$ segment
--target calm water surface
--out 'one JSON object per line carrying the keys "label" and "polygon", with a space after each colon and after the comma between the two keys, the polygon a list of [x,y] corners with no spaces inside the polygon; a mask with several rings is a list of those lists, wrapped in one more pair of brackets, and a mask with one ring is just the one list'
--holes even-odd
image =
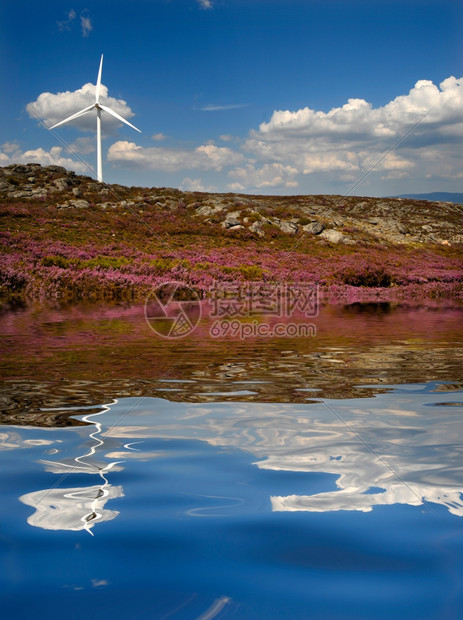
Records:
{"label": "calm water surface", "polygon": [[3,614],[16,618],[164,618],[169,619],[256,618],[460,618],[463,601],[463,339],[461,307],[453,305],[431,307],[371,305],[325,306],[316,320],[317,336],[304,339],[219,340],[207,337],[207,324],[184,341],[161,341],[147,328],[139,307],[122,306],[36,307],[5,309],[2,318],[2,387],[0,439],[1,503],[0,592]]}

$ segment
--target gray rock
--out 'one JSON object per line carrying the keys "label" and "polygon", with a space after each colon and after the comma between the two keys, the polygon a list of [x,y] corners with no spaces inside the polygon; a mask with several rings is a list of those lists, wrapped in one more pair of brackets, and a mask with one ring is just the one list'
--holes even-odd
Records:
{"label": "gray rock", "polygon": [[25,165],[19,164],[13,164],[8,166],[9,169],[14,173],[19,174],[23,174],[32,173],[33,171],[29,164]]}
{"label": "gray rock", "polygon": [[38,198],[45,198],[47,197],[47,193],[46,189],[42,188],[38,188],[31,191],[31,197]]}
{"label": "gray rock", "polygon": [[46,166],[46,170],[50,172],[54,172],[58,173],[67,174],[67,170],[64,167],[56,165],[48,165],[50,166]]}
{"label": "gray rock", "polygon": [[74,187],[72,190],[72,194],[76,197],[78,197],[82,196],[82,189],[79,187]]}
{"label": "gray rock", "polygon": [[229,212],[226,216],[225,220],[222,222],[222,226],[228,229],[235,226],[241,225],[241,223],[239,219],[238,219],[241,213],[240,211],[232,211],[234,212]]}
{"label": "gray rock", "polygon": [[325,239],[334,244],[336,244],[340,243],[343,239],[343,234],[339,231],[337,231],[333,229],[327,229],[320,233],[320,237]]}
{"label": "gray rock", "polygon": [[58,190],[61,191],[67,190],[70,187],[71,183],[66,177],[61,177],[53,181],[53,183]]}
{"label": "gray rock", "polygon": [[69,202],[69,206],[72,208],[87,208],[90,206],[88,201],[81,199],[76,199],[78,200],[73,200]]}
{"label": "gray rock", "polygon": [[408,227],[400,223],[397,225],[397,229],[400,234],[404,235],[408,233],[409,233],[409,231]]}
{"label": "gray rock", "polygon": [[321,234],[325,228],[324,224],[320,221],[317,221],[303,226],[302,229],[306,232],[308,232],[317,235]]}
{"label": "gray rock", "polygon": [[215,207],[217,206],[215,206],[205,205],[200,207],[196,210],[196,215],[209,216],[214,214],[223,209]]}
{"label": "gray rock", "polygon": [[258,221],[255,221],[254,223],[250,225],[249,230],[261,237],[265,236],[265,234],[263,230],[262,229],[262,223]]}
{"label": "gray rock", "polygon": [[222,222],[222,226],[227,229],[240,225],[240,221],[235,217],[226,216],[228,217]]}
{"label": "gray rock", "polygon": [[296,234],[298,230],[298,226],[294,223],[289,221],[281,221],[277,224],[281,231],[285,233],[292,234]]}
{"label": "gray rock", "polygon": [[239,224],[235,225],[228,227],[228,230],[233,231],[237,230],[241,230],[245,228],[243,225]]}
{"label": "gray rock", "polygon": [[10,192],[10,194],[9,195],[14,198],[23,198],[30,197],[31,195],[31,191],[29,190],[25,190],[27,191],[16,191]]}

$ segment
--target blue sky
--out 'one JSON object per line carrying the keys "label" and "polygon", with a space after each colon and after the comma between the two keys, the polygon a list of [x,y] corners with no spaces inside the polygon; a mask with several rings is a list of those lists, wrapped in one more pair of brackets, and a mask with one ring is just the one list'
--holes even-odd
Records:
{"label": "blue sky", "polygon": [[463,131],[463,44],[461,34],[463,3],[458,0],[122,0],[53,1],[11,0],[0,4],[1,107],[0,166],[17,161],[54,162],[90,175],[88,168],[59,141],[59,137],[91,168],[95,168],[95,117],[91,114],[50,133],[36,118],[37,113],[49,126],[91,103],[100,57],[104,53],[103,80],[108,104],[142,131],[140,135],[128,127],[111,121],[104,122],[104,180],[121,184],[269,194],[347,193],[355,186],[356,195],[385,195],[437,191],[463,191],[462,141]]}

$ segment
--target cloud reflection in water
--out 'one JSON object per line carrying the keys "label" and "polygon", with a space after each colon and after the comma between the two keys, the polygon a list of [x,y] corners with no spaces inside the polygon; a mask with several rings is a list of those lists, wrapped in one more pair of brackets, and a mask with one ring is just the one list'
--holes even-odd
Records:
{"label": "cloud reflection in water", "polygon": [[[235,449],[250,454],[260,472],[265,470],[307,473],[307,492],[295,494],[290,480],[285,487],[272,488],[256,477],[256,494],[267,494],[267,509],[278,511],[326,512],[343,510],[368,512],[377,506],[404,504],[413,506],[439,504],[456,516],[463,516],[463,421],[457,406],[447,406],[462,398],[454,391],[439,391],[433,383],[404,386],[390,386],[391,391],[370,398],[329,400],[329,408],[322,403],[292,404],[270,403],[176,403],[157,398],[121,399],[100,413],[85,416],[85,421],[92,423],[92,447],[72,461],[41,460],[46,470],[57,474],[74,473],[99,475],[102,483],[91,486],[37,491],[21,496],[20,501],[37,509],[28,519],[28,524],[48,529],[89,530],[97,523],[114,519],[119,512],[105,508],[108,500],[124,496],[122,487],[109,484],[107,474],[120,468],[122,459],[128,468],[133,460],[144,462],[160,456],[159,450],[150,450],[150,440],[200,441],[221,449]],[[221,516],[230,503],[239,510],[246,510],[242,498],[227,494],[225,487],[221,502],[217,494],[212,505],[184,510],[186,517]],[[330,486],[322,493],[319,488],[311,490],[314,474],[330,474]],[[197,481],[197,498],[212,497],[205,481]],[[337,489],[333,490],[332,481],[334,475]],[[187,476],[197,475],[187,470]],[[220,451],[214,458],[221,459]]]}

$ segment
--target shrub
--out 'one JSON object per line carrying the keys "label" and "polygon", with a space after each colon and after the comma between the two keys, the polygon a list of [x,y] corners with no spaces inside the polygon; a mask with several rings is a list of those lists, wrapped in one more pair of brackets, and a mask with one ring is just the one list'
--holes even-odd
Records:
{"label": "shrub", "polygon": [[347,268],[340,272],[339,275],[340,280],[345,284],[357,287],[387,287],[391,286],[393,279],[391,275],[382,267],[376,266],[367,266],[360,269],[352,268]]}

